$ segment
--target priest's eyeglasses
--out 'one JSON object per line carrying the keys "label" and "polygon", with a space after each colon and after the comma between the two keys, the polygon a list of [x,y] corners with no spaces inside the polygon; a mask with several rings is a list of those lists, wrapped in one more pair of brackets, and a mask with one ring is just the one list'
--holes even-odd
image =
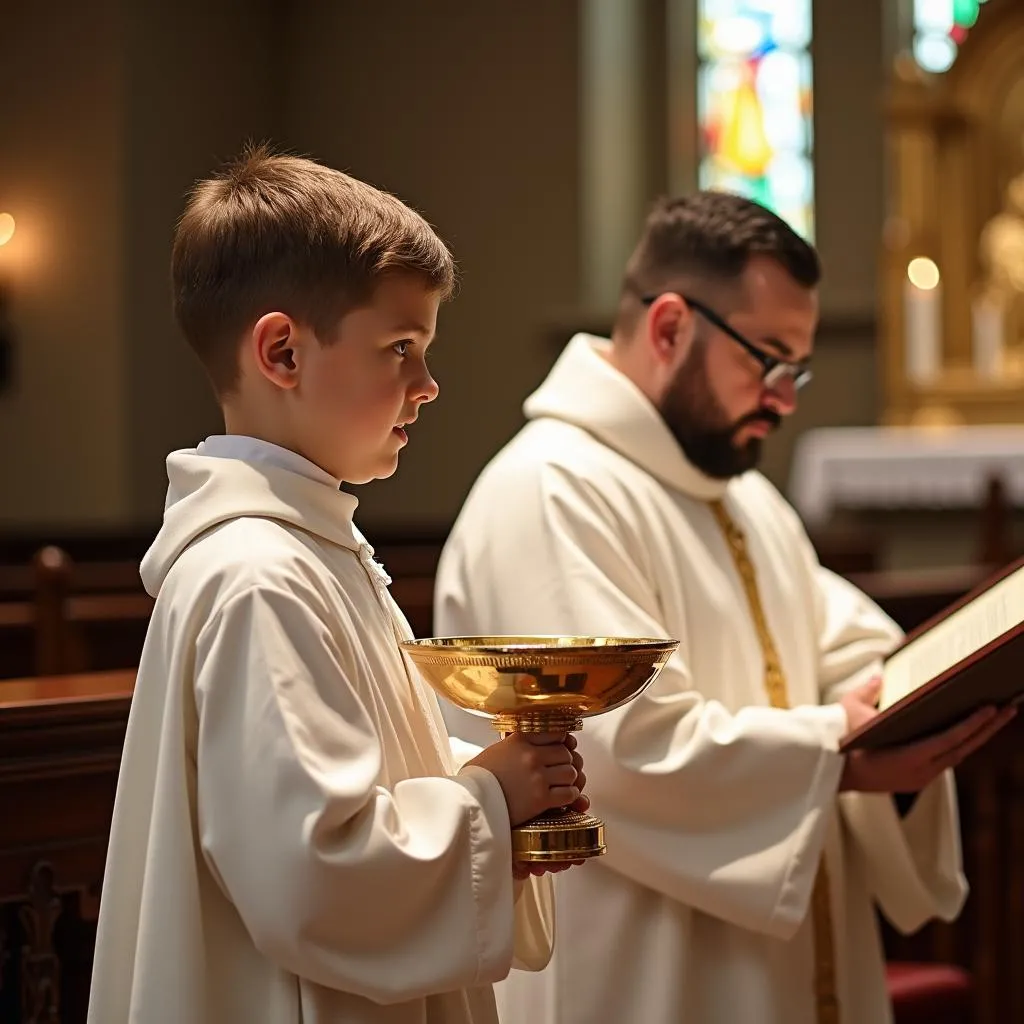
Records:
{"label": "priest's eyeglasses", "polygon": [[[764,386],[770,388],[776,387],[788,379],[792,381],[795,389],[799,390],[810,382],[813,375],[808,364],[786,361],[765,352],[738,331],[711,309],[699,301],[684,295],[679,295],[691,308],[701,315],[704,319],[737,343],[756,359],[762,368],[761,377]],[[645,295],[640,300],[645,305],[651,305],[660,295]]]}

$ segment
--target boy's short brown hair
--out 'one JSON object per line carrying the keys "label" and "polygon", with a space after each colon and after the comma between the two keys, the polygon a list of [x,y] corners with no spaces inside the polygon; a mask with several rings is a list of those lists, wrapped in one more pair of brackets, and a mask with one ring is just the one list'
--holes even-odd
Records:
{"label": "boy's short brown hair", "polygon": [[247,148],[237,160],[193,188],[175,233],[172,258],[174,313],[181,328],[221,396],[237,385],[239,343],[245,329],[267,312],[280,311],[311,327],[325,344],[330,341],[343,314],[370,300],[379,281],[390,274],[410,274],[421,278],[427,288],[449,298],[455,284],[455,267],[450,251],[421,216],[394,197],[341,172],[308,159],[276,154],[264,145]]}

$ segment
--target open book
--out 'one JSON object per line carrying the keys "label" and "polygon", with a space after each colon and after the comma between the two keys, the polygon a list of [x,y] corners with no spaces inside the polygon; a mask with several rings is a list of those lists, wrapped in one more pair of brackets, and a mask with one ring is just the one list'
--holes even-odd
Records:
{"label": "open book", "polygon": [[977,587],[974,591],[914,631],[885,661],[878,717],[844,739],[840,749],[877,748],[905,744],[945,729],[984,705],[1003,706],[1024,697],[1024,558]]}

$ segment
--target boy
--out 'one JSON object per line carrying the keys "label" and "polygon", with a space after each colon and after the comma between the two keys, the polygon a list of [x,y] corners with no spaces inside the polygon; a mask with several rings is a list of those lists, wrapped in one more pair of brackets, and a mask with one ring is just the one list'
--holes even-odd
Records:
{"label": "boy", "polygon": [[169,485],[163,527],[141,565],[144,582],[156,603],[140,666],[124,751],[102,897],[89,1019],[94,1024],[284,1024],[490,1022],[496,1020],[491,984],[516,966],[540,970],[550,955],[552,923],[547,879],[513,879],[509,829],[546,809],[572,803],[584,807],[582,764],[570,736],[511,737],[478,754],[456,774],[436,698],[402,657],[397,643],[409,630],[386,590],[388,580],[351,520],[357,501],[339,487],[393,474],[408,426],[438,391],[424,363],[440,304],[454,286],[451,255],[422,218],[393,198],[327,167],[257,149],[193,191],[176,232],[172,262],[176,317],[214,383],[227,432],[167,458]]}

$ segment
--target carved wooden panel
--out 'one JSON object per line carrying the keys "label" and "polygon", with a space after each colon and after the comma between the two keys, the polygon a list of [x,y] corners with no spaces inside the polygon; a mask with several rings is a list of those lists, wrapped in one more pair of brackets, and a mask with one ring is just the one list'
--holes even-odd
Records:
{"label": "carved wooden panel", "polygon": [[18,910],[24,933],[20,962],[21,990],[21,1011],[24,1024],[57,1024],[61,1021],[60,1008],[61,966],[54,945],[55,926],[62,909],[62,901],[55,891],[53,867],[48,863],[41,860],[35,864],[31,872],[27,899]]}
{"label": "carved wooden panel", "polygon": [[0,681],[0,821],[5,822],[0,838],[0,1024],[77,1024],[85,1021],[97,909],[119,765],[135,672]]}

